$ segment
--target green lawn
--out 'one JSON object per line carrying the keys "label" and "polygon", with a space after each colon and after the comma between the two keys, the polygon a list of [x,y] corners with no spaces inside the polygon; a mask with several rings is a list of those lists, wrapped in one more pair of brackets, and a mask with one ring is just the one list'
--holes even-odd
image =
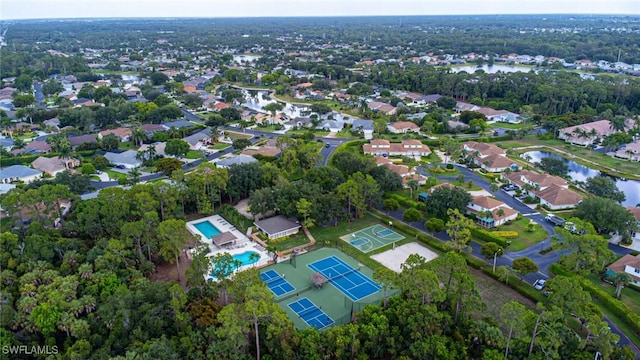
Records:
{"label": "green lawn", "polygon": [[191,150],[187,153],[186,158],[187,159],[199,159],[201,158],[203,153],[202,151],[195,150]]}
{"label": "green lawn", "polygon": [[268,244],[274,246],[278,251],[282,251],[309,243],[309,239],[306,236],[304,232],[299,232],[299,233],[284,240],[275,241],[271,240],[267,241]]}
{"label": "green lawn", "polygon": [[116,180],[121,176],[125,176],[127,175],[110,169],[107,169],[103,170],[103,172],[108,174],[111,180]]}
{"label": "green lawn", "polygon": [[226,136],[233,140],[238,139],[244,138],[245,139],[249,139],[253,136],[250,134],[241,133],[230,131],[225,131]]}
{"label": "green lawn", "polygon": [[534,232],[526,232],[527,226],[531,220],[526,217],[522,217],[514,221],[507,225],[503,225],[495,230],[502,231],[517,231],[519,235],[516,239],[509,239],[511,242],[508,251],[520,251],[545,239],[548,235],[544,229],[540,225],[536,224],[534,227]]}
{"label": "green lawn", "polygon": [[373,225],[381,223],[379,220],[371,215],[367,214],[362,218],[352,222],[347,222],[347,221],[339,223],[338,226],[318,227],[310,229],[310,231],[317,243],[322,244],[320,245],[342,243],[339,237]]}
{"label": "green lawn", "polygon": [[520,129],[525,127],[529,125],[525,124],[516,124],[497,122],[499,123],[490,124],[494,127],[496,127],[506,129],[512,129],[512,130],[516,129]]}
{"label": "green lawn", "polygon": [[[287,130],[286,134],[291,135],[303,135],[307,133],[309,129],[293,129],[288,131]],[[313,131],[314,136],[319,137],[325,137],[330,133],[329,131],[315,130],[312,129]]]}
{"label": "green lawn", "polygon": [[269,125],[263,126],[259,125],[255,128],[256,130],[272,132],[281,130],[282,128],[282,126],[281,125],[277,125],[273,124],[275,125]]}
{"label": "green lawn", "polygon": [[212,148],[216,150],[222,150],[227,148],[231,146],[230,144],[219,142],[221,143],[217,143],[211,146],[208,147],[211,148]]}

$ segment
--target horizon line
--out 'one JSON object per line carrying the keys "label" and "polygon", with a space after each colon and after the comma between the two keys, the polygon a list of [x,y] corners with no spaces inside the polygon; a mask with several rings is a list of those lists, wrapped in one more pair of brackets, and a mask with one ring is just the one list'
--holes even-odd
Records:
{"label": "horizon line", "polygon": [[392,15],[376,14],[359,15],[355,14],[347,15],[325,15],[317,16],[311,15],[267,16],[264,15],[254,16],[249,15],[237,16],[230,15],[226,16],[142,16],[138,15],[134,16],[115,16],[74,17],[31,18],[9,18],[2,19],[2,22],[11,21],[34,21],[53,20],[103,20],[136,19],[204,19],[254,19],[283,18],[287,19],[300,18],[360,18],[383,17],[387,18],[400,17],[448,17],[457,16],[480,17],[519,16],[583,16],[590,17],[601,16],[612,17],[616,16],[623,17],[640,17],[640,13],[635,14],[613,13],[511,13],[489,14],[479,14],[461,13],[459,14],[396,14]]}

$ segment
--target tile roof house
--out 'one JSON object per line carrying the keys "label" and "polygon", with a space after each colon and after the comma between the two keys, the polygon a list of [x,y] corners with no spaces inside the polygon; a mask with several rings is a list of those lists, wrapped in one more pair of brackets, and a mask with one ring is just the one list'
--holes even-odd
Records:
{"label": "tile roof house", "polygon": [[55,157],[39,157],[30,164],[34,169],[39,170],[48,174],[55,177],[59,173],[67,170],[72,169],[80,165],[80,161],[76,159],[71,158],[67,159],[62,159],[57,156]]}
{"label": "tile roof house", "polygon": [[628,274],[632,279],[632,284],[640,287],[640,255],[635,255],[627,254],[607,267],[608,270],[616,272],[623,272]]}
{"label": "tile roof house", "polygon": [[412,122],[406,121],[401,121],[399,122],[395,122],[387,125],[387,129],[392,133],[397,134],[404,134],[408,132],[419,132],[420,130],[419,126],[416,124]]}
{"label": "tile roof house", "polygon": [[[467,206],[467,213],[474,214],[476,215],[476,220],[479,225],[489,228],[497,227],[510,221],[516,219],[518,212],[508,206],[502,202],[493,198],[486,196],[473,196],[471,201]],[[491,211],[492,215],[490,218],[484,212]]]}
{"label": "tile roof house", "polygon": [[640,207],[627,206],[626,209],[633,214],[637,222],[637,227],[633,230],[632,235],[632,239],[640,241]]}
{"label": "tile roof house", "polygon": [[443,188],[454,189],[456,186],[452,184],[447,182],[444,182],[433,186],[426,191],[428,192],[426,193],[431,194],[436,190],[440,188]]}
{"label": "tile roof house", "polygon": [[640,161],[640,140],[624,145],[618,150],[614,154],[614,156],[619,158],[628,159],[632,161]]}
{"label": "tile roof house", "polygon": [[151,138],[155,132],[160,132],[168,130],[169,129],[165,126],[161,124],[144,124],[140,126],[142,127],[141,128],[149,138]]}
{"label": "tile roof house", "polygon": [[400,143],[391,143],[387,140],[383,139],[372,139],[369,144],[363,144],[363,153],[365,154],[383,156],[428,156],[431,152],[430,148],[426,145],[422,144],[419,140],[404,140]]}
{"label": "tile roof house", "polygon": [[[595,139],[605,137],[616,132],[617,131],[612,128],[610,120],[601,120],[593,122],[587,123],[564,128],[559,130],[558,138],[572,144],[581,145],[586,146],[592,144]],[[587,133],[585,135],[579,134],[581,132]]]}
{"label": "tile roof house", "polygon": [[282,215],[277,216],[254,222],[257,228],[266,235],[270,239],[275,239],[286,236],[296,234],[302,226],[298,222],[293,219],[290,219]]}
{"label": "tile roof house", "polygon": [[518,170],[519,168],[518,164],[513,161],[506,156],[506,152],[502,149],[492,144],[480,143],[473,141],[469,141],[461,144],[462,151],[473,157],[474,163],[489,172],[501,172],[509,169],[513,171]]}
{"label": "tile roof house", "polygon": [[155,149],[156,155],[161,156],[166,156],[165,150],[166,144],[166,142],[154,142],[156,143],[148,144],[144,144],[139,147],[138,151],[146,152],[152,147],[156,148]]}
{"label": "tile roof house", "polygon": [[534,192],[534,193],[540,200],[540,204],[554,210],[574,208],[583,200],[582,196],[575,192],[566,188],[561,187],[555,184],[553,184],[543,190]]}
{"label": "tile roof house", "polygon": [[132,135],[132,130],[129,128],[124,128],[120,127],[115,129],[104,130],[98,133],[98,138],[101,139],[110,134],[112,134],[119,138],[121,141],[125,141],[125,142],[129,140],[131,135]]}
{"label": "tile roof house", "polygon": [[388,115],[392,115],[396,114],[397,110],[395,107],[389,104],[376,101],[372,101],[367,103],[368,108],[375,112],[381,112]]}
{"label": "tile roof house", "polygon": [[545,190],[547,188],[552,185],[556,185],[560,187],[568,189],[568,183],[565,179],[547,174],[542,173],[542,174],[527,170],[523,170],[507,174],[502,174],[501,178],[506,181],[517,186],[522,189],[524,188],[526,184],[530,185],[534,190],[539,191]]}
{"label": "tile roof house", "polygon": [[41,177],[43,173],[41,171],[22,165],[13,165],[6,168],[0,170],[0,183],[4,183],[7,184],[19,181],[26,183],[29,183],[34,181]]}

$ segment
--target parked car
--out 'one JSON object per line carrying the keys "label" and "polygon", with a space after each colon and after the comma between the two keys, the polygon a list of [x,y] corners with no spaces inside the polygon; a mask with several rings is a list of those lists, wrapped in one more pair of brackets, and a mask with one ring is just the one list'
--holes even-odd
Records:
{"label": "parked car", "polygon": [[534,282],[534,288],[537,290],[541,290],[545,287],[546,283],[546,280],[542,279],[539,279]]}

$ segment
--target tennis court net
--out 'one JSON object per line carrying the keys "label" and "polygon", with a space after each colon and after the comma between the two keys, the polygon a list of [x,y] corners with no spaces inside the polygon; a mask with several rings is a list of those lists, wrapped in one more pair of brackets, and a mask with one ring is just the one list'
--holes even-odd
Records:
{"label": "tennis court net", "polygon": [[310,290],[313,286],[308,286],[308,287],[300,289],[299,290],[290,292],[290,293],[276,299],[277,302],[281,302],[291,298],[296,297]]}
{"label": "tennis court net", "polygon": [[358,268],[353,268],[349,270],[342,273],[340,273],[336,275],[327,277],[328,282],[329,281],[332,281],[346,276],[357,271],[360,271],[361,267],[356,267]]}

